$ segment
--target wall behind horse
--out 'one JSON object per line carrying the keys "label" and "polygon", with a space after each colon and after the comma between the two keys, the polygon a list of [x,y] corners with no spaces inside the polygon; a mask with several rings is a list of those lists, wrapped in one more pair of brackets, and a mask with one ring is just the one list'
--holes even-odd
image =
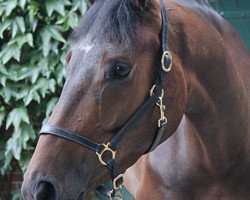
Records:
{"label": "wall behind horse", "polygon": [[0,178],[0,200],[8,200],[13,199],[11,200],[19,199],[20,194],[20,190],[23,176],[22,172],[17,163],[15,163],[14,162],[12,171],[4,175],[1,175]]}
{"label": "wall behind horse", "polygon": [[246,46],[250,51],[250,1],[248,0],[210,0],[210,4],[218,11],[220,15],[230,22],[234,27],[238,31],[245,42]]}

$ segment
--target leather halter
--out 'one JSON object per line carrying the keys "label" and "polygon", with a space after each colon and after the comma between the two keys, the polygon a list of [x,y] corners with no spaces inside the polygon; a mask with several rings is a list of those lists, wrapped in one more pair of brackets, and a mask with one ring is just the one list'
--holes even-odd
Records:
{"label": "leather halter", "polygon": [[164,114],[165,107],[163,104],[163,97],[164,93],[163,86],[163,82],[165,78],[167,73],[171,70],[172,66],[172,57],[169,51],[168,44],[168,23],[167,12],[163,0],[160,0],[161,7],[162,21],[162,31],[161,35],[162,47],[162,53],[163,51],[161,62],[162,65],[159,69],[158,76],[148,98],[135,112],[122,127],[111,139],[107,144],[103,144],[97,143],[85,137],[61,127],[56,126],[47,124],[43,126],[39,134],[43,135],[47,134],[60,137],[77,143],[95,151],[101,164],[105,165],[110,172],[113,182],[113,190],[109,191],[105,189],[102,185],[97,188],[98,191],[111,199],[116,196],[117,192],[122,188],[123,184],[123,175],[119,173],[119,170],[115,162],[115,157],[116,151],[120,143],[123,139],[133,128],[141,118],[145,112],[151,108],[155,105],[159,106],[160,110],[160,118],[158,121],[158,127],[159,129],[154,141],[151,146],[149,151],[153,151],[158,145],[160,141],[167,123],[167,119]]}

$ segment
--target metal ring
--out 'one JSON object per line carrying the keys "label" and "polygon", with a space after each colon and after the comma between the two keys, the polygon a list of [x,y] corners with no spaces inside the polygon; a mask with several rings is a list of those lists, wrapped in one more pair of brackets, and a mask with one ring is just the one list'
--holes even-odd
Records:
{"label": "metal ring", "polygon": [[[123,179],[123,174],[118,175],[116,178],[114,178],[113,182],[113,186],[114,190],[122,189],[123,184],[124,186]],[[119,185],[117,185],[117,181],[120,179],[122,179],[122,183]]]}
{"label": "metal ring", "polygon": [[103,159],[102,157],[104,153],[108,151],[111,152],[112,158],[113,159],[115,159],[116,151],[114,151],[109,147],[109,143],[105,144],[102,144],[104,148],[101,153],[96,152],[97,155],[99,160],[101,163],[102,164],[106,166],[107,164]]}
{"label": "metal ring", "polygon": [[[171,71],[172,67],[172,56],[170,52],[169,51],[165,51],[164,53],[163,51],[162,60],[161,58],[162,69],[166,72],[167,72]],[[171,60],[171,62],[168,67],[167,69],[165,66],[165,58],[167,58],[168,56]]]}
{"label": "metal ring", "polygon": [[154,90],[156,86],[157,85],[153,85],[153,86],[150,91],[150,96],[153,96],[154,94]]}
{"label": "metal ring", "polygon": [[159,128],[166,124],[168,123],[166,122],[168,122],[166,117],[159,119],[158,122],[158,126]]}

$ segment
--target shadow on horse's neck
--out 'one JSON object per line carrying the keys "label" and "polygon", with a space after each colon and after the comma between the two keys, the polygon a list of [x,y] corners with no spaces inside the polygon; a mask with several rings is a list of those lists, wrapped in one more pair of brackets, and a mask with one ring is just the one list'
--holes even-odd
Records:
{"label": "shadow on horse's neck", "polygon": [[[248,126],[249,114],[246,93],[239,70],[240,66],[235,66],[232,61],[227,49],[228,49],[227,43],[217,31],[207,22],[205,22],[195,16],[197,19],[188,21],[188,16],[186,20],[178,22],[176,19],[172,25],[170,21],[170,36],[172,45],[176,55],[182,60],[182,68],[185,74],[188,91],[188,97],[185,115],[189,119],[187,123],[192,123],[196,131],[196,135],[208,157],[210,163],[213,163],[214,167],[219,168],[226,164],[228,168],[240,160],[245,154],[249,128]],[[200,23],[199,29],[194,23]],[[185,23],[182,27],[177,23]]]}

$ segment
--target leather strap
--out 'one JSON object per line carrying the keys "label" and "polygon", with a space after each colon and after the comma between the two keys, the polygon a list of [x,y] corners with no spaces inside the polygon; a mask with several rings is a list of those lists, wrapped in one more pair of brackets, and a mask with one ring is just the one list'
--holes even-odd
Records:
{"label": "leather strap", "polygon": [[95,142],[85,137],[81,136],[80,135],[65,129],[64,128],[53,125],[46,124],[46,125],[41,128],[39,135],[48,134],[60,137],[77,143],[86,147],[96,152],[100,152],[103,147],[102,145]]}
{"label": "leather strap", "polygon": [[114,150],[116,150],[117,149],[119,144],[123,139],[131,130],[139,120],[140,120],[144,113],[155,105],[158,100],[158,97],[154,95],[148,98],[146,102],[144,102],[134,114],[129,119],[125,124],[113,137],[110,142],[110,144],[109,146]]}
{"label": "leather strap", "polygon": [[[161,11],[162,19],[162,28],[161,35],[162,53],[169,51],[168,38],[168,20],[167,11],[165,7],[165,3],[164,0],[160,0]],[[157,79],[156,80],[155,85],[160,89],[164,88],[163,87],[163,81],[165,80],[167,73],[163,70],[161,66],[160,66]],[[171,57],[165,57],[165,65],[168,66],[170,65],[172,61],[170,58]]]}
{"label": "leather strap", "polygon": [[168,124],[163,124],[165,125],[162,125],[159,129],[157,134],[148,152],[147,153],[154,151],[159,144],[161,140],[164,133],[165,129],[167,125]]}

